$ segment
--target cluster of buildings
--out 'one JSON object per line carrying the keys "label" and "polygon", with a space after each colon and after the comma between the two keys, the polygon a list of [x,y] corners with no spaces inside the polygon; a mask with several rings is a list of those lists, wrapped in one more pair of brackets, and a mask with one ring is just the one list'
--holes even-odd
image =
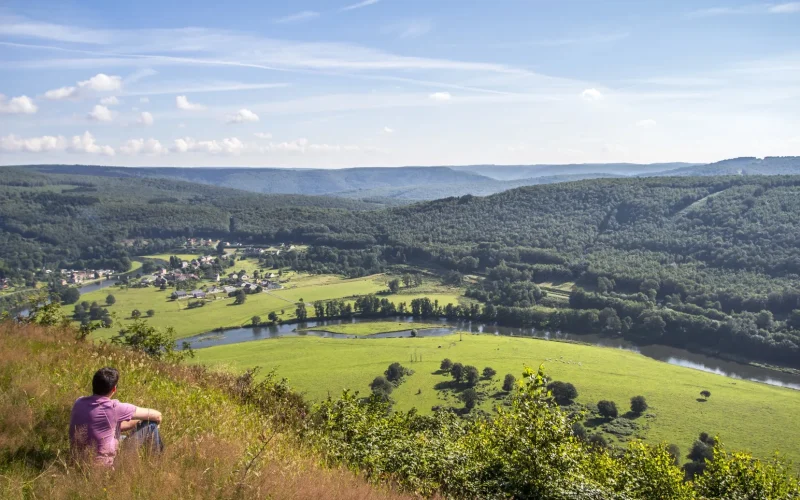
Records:
{"label": "cluster of buildings", "polygon": [[218,241],[214,241],[210,239],[196,238],[188,238],[183,246],[190,248],[195,248],[199,247],[204,248],[211,248],[215,247],[218,243]]}
{"label": "cluster of buildings", "polygon": [[[80,284],[86,281],[103,278],[109,278],[113,275],[114,271],[105,269],[93,270],[71,270],[63,269],[59,272],[61,276],[60,281],[61,285],[76,284]],[[44,270],[45,274],[52,274],[52,270]]]}

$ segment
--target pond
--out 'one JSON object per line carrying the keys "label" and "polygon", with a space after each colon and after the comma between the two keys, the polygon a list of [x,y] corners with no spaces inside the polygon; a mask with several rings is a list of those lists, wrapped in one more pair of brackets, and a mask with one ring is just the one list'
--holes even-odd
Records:
{"label": "pond", "polygon": [[[800,390],[800,375],[783,372],[694,353],[684,349],[661,345],[638,345],[625,339],[594,334],[581,335],[528,328],[504,327],[477,322],[441,319],[437,320],[426,319],[426,323],[439,323],[440,327],[417,330],[417,337],[443,336],[462,331],[477,334],[486,334],[574,341],[600,346],[630,350],[660,361],[738,379],[742,379]],[[365,339],[411,337],[411,329],[395,332],[362,336],[325,332],[325,326],[371,322],[413,323],[414,317],[391,317],[387,318],[357,318],[338,320],[309,321],[301,323],[259,327],[246,327],[217,332],[209,332],[185,339],[194,349],[259,340],[292,337],[312,336],[336,339]]]}

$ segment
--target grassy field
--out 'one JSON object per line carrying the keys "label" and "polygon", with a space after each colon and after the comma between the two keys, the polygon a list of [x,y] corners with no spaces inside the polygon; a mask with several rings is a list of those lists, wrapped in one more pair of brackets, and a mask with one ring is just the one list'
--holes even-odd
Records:
{"label": "grassy field", "polygon": [[[486,389],[489,394],[498,391],[506,372],[519,376],[525,364],[535,367],[542,363],[551,378],[573,383],[579,392],[578,403],[591,404],[603,399],[615,400],[622,414],[627,410],[631,396],[644,395],[650,405],[647,415],[636,420],[645,427],[638,433],[651,442],[663,441],[677,444],[685,455],[699,432],[718,434],[729,447],[750,450],[759,457],[766,457],[779,450],[797,463],[800,459],[800,427],[795,420],[800,412],[800,392],[734,379],[659,362],[630,351],[532,339],[465,334],[462,341],[455,336],[403,339],[359,339],[285,338],[209,348],[197,351],[195,362],[214,365],[229,370],[240,370],[256,366],[277,370],[278,374],[289,379],[291,385],[314,400],[337,394],[346,387],[368,394],[370,381],[395,360],[416,372],[392,394],[398,409],[406,410],[414,407],[428,413],[434,405],[461,406],[451,394],[444,400],[443,393],[434,386],[447,387],[451,379],[436,372],[443,357],[482,369],[489,365],[498,373]],[[700,390],[709,390],[713,395],[705,402],[698,401]],[[494,400],[490,398],[481,404],[484,409],[490,409]]]}
{"label": "grassy field", "polygon": [[420,330],[428,328],[441,328],[442,324],[398,322],[373,322],[371,323],[361,323],[353,324],[333,325],[312,329],[316,331],[325,331],[333,333],[344,333],[349,335],[366,336],[381,333],[388,333],[415,329]]}
{"label": "grassy field", "polygon": [[[81,301],[96,301],[102,305],[109,294],[115,295],[116,303],[108,308],[119,325],[129,324],[132,320],[130,316],[134,308],[144,312],[151,309],[155,311],[155,316],[146,320],[152,325],[159,328],[174,327],[178,339],[206,332],[219,327],[233,327],[248,324],[253,316],[261,316],[264,321],[270,312],[276,312],[284,322],[295,318],[295,303],[302,299],[308,304],[321,300],[340,299],[386,291],[384,275],[377,275],[354,279],[344,279],[338,276],[297,274],[289,271],[282,277],[289,280],[283,289],[258,294],[248,295],[245,304],[233,306],[233,299],[226,297],[207,302],[204,307],[188,309],[188,300],[170,301],[171,290],[162,291],[156,288],[137,288],[111,287],[82,295]],[[395,303],[409,302],[416,297],[427,296],[444,304],[449,302],[458,303],[460,298],[457,292],[446,294],[385,295]],[[118,328],[97,330],[97,338],[107,338],[115,334]],[[65,310],[71,315],[74,306],[66,306]],[[308,307],[309,317],[313,317],[313,307]]]}
{"label": "grassy field", "polygon": [[190,261],[198,257],[200,253],[189,254],[183,253],[168,253],[166,254],[156,254],[144,256],[140,257],[143,259],[153,259],[160,260],[168,262],[171,256],[176,256],[181,259],[186,261]]}

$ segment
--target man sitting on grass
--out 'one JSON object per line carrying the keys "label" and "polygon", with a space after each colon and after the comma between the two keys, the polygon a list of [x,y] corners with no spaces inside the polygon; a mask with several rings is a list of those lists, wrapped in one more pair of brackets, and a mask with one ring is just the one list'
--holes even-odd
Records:
{"label": "man sitting on grass", "polygon": [[[69,430],[70,443],[73,451],[79,454],[88,453],[93,456],[95,464],[105,466],[113,466],[120,440],[124,439],[138,447],[145,447],[152,451],[161,451],[163,448],[158,429],[162,419],[161,413],[152,409],[142,408],[110,398],[116,394],[119,374],[115,368],[106,367],[97,371],[93,377],[92,384],[93,395],[80,398],[74,403],[71,414]],[[134,431],[126,437],[121,434],[130,431]]]}

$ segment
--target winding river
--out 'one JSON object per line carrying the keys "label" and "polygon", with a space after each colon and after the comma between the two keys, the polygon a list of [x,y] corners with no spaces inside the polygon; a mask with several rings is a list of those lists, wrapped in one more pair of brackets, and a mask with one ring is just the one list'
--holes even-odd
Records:
{"label": "winding river", "polygon": [[[417,330],[417,336],[424,337],[449,335],[457,331],[469,332],[473,334],[487,334],[574,341],[600,346],[624,349],[640,353],[647,357],[667,363],[717,374],[736,379],[743,379],[777,386],[800,390],[800,375],[721,359],[696,353],[683,349],[660,345],[638,345],[625,339],[592,334],[581,335],[526,328],[505,327],[475,322],[442,319],[436,320],[425,319],[426,323],[439,323],[441,327]],[[302,323],[260,327],[246,327],[217,332],[209,332],[185,339],[194,349],[252,341],[285,337],[313,336],[336,339],[363,339],[412,337],[410,330],[362,336],[325,332],[323,327],[338,325],[371,322],[413,323],[414,317],[391,317],[387,318],[356,318],[340,320],[309,321]]]}

